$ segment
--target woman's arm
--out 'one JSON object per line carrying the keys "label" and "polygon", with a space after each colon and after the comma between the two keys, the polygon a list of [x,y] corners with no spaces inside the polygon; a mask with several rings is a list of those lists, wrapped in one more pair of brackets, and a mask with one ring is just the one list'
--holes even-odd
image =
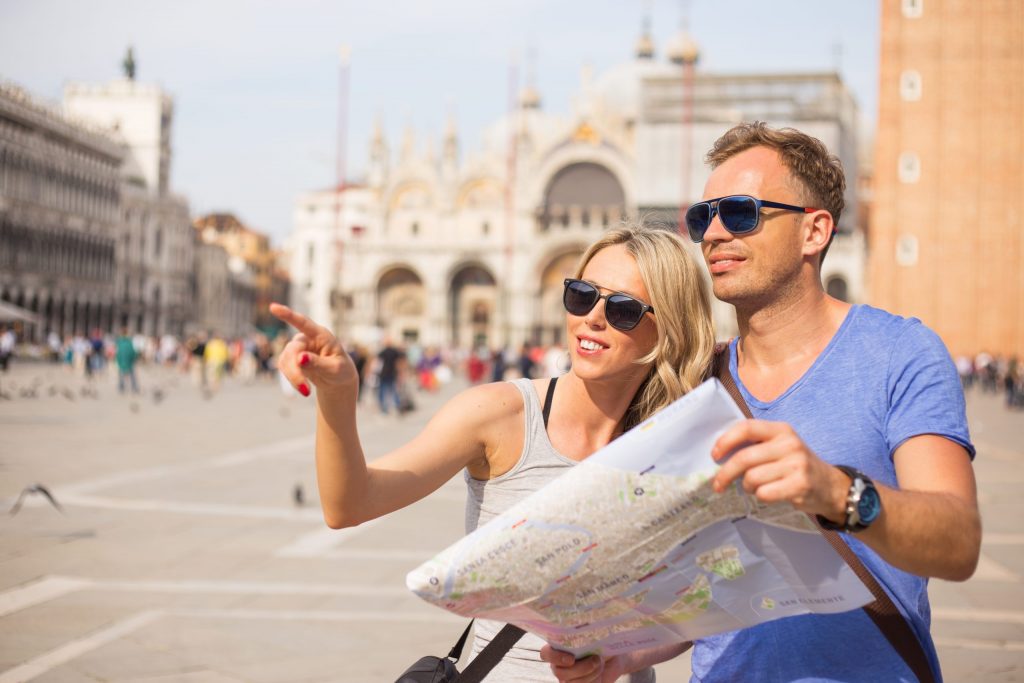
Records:
{"label": "woman's arm", "polygon": [[316,386],[317,414],[316,459],[318,485],[325,522],[332,528],[353,526],[402,508],[428,495],[470,463],[488,456],[488,433],[509,412],[508,385],[484,385],[467,390],[449,401],[430,421],[423,431],[409,443],[367,464],[356,426],[356,399],[359,379],[351,359],[331,332],[284,306],[272,304],[270,312],[299,331],[282,352],[278,367],[302,395],[310,395],[309,382]]}

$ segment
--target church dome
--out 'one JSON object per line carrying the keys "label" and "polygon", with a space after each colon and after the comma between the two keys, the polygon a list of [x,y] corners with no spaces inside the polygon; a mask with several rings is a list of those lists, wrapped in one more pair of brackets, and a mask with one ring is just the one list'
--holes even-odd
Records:
{"label": "church dome", "polygon": [[541,106],[541,97],[538,91],[533,86],[527,85],[520,91],[519,100],[520,106],[525,109],[539,109]]}
{"label": "church dome", "polygon": [[686,64],[696,64],[699,59],[700,53],[699,47],[692,37],[687,31],[683,30],[676,34],[669,42],[667,46],[666,52],[669,59],[673,64],[681,65]]}
{"label": "church dome", "polygon": [[639,110],[641,86],[644,79],[654,77],[675,77],[679,75],[679,69],[671,64],[647,59],[635,59],[635,60],[614,66],[599,77],[595,83],[594,94],[598,101],[603,112],[625,120],[635,120]]}
{"label": "church dome", "polygon": [[648,33],[644,32],[637,40],[635,51],[635,55],[637,59],[653,59],[655,50],[653,41]]}

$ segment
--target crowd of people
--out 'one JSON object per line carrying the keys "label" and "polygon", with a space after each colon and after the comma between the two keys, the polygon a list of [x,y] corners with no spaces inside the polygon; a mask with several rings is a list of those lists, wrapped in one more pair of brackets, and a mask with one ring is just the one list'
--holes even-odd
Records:
{"label": "crowd of people", "polygon": [[378,409],[382,414],[403,413],[415,409],[414,391],[435,392],[459,374],[463,374],[471,385],[514,378],[562,375],[568,370],[568,354],[563,345],[523,344],[518,353],[506,347],[491,350],[482,345],[473,350],[450,348],[414,343],[402,344],[386,336],[375,353],[363,344],[350,344],[348,351],[359,379],[356,402],[362,402],[368,390],[372,393]]}
{"label": "crowd of people", "polygon": [[1024,365],[1017,356],[992,355],[983,351],[972,357],[960,354],[955,360],[962,385],[965,391],[977,386],[985,393],[995,394],[1003,392],[1007,409],[1024,409]]}
{"label": "crowd of people", "polygon": [[[154,366],[173,369],[191,378],[192,384],[208,395],[216,393],[227,376],[246,383],[273,378],[277,373],[277,358],[288,340],[284,333],[272,337],[259,332],[239,337],[227,337],[216,332],[201,331],[181,339],[174,335],[152,336],[132,333],[125,327],[112,334],[95,327],[89,334],[68,335],[63,340],[54,332],[48,333],[45,345],[18,345],[14,327],[0,325],[0,372],[7,369],[17,351],[23,358],[62,364],[73,375],[88,381],[105,377],[116,370],[118,392],[140,394],[137,366]],[[381,413],[404,413],[415,409],[415,392],[435,392],[458,376],[464,376],[472,384],[515,377],[556,376],[568,370],[568,354],[563,346],[524,344],[517,354],[506,347],[492,350],[482,345],[474,350],[395,342],[386,336],[379,344],[352,343],[347,348],[359,375],[359,400],[371,393],[372,403]]]}

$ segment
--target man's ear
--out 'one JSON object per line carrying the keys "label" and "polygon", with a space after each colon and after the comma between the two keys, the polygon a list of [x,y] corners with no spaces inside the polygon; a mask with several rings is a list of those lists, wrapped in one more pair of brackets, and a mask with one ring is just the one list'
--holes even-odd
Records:
{"label": "man's ear", "polygon": [[803,254],[807,256],[818,255],[827,248],[835,230],[834,220],[827,210],[819,210],[805,217],[805,234],[803,248]]}

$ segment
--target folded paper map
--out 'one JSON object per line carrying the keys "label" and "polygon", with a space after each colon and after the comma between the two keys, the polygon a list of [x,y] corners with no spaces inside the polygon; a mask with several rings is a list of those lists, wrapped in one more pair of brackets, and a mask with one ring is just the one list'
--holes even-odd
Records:
{"label": "folded paper map", "polygon": [[513,623],[578,656],[590,653],[611,655],[663,644],[681,642],[797,614],[842,612],[870,603],[872,595],[806,516],[788,504],[764,505],[742,490],[738,482],[720,495],[712,492],[710,481],[718,467],[709,454],[716,438],[743,416],[717,379],[708,381],[408,574],[407,586],[424,600],[464,617],[479,617]]}

